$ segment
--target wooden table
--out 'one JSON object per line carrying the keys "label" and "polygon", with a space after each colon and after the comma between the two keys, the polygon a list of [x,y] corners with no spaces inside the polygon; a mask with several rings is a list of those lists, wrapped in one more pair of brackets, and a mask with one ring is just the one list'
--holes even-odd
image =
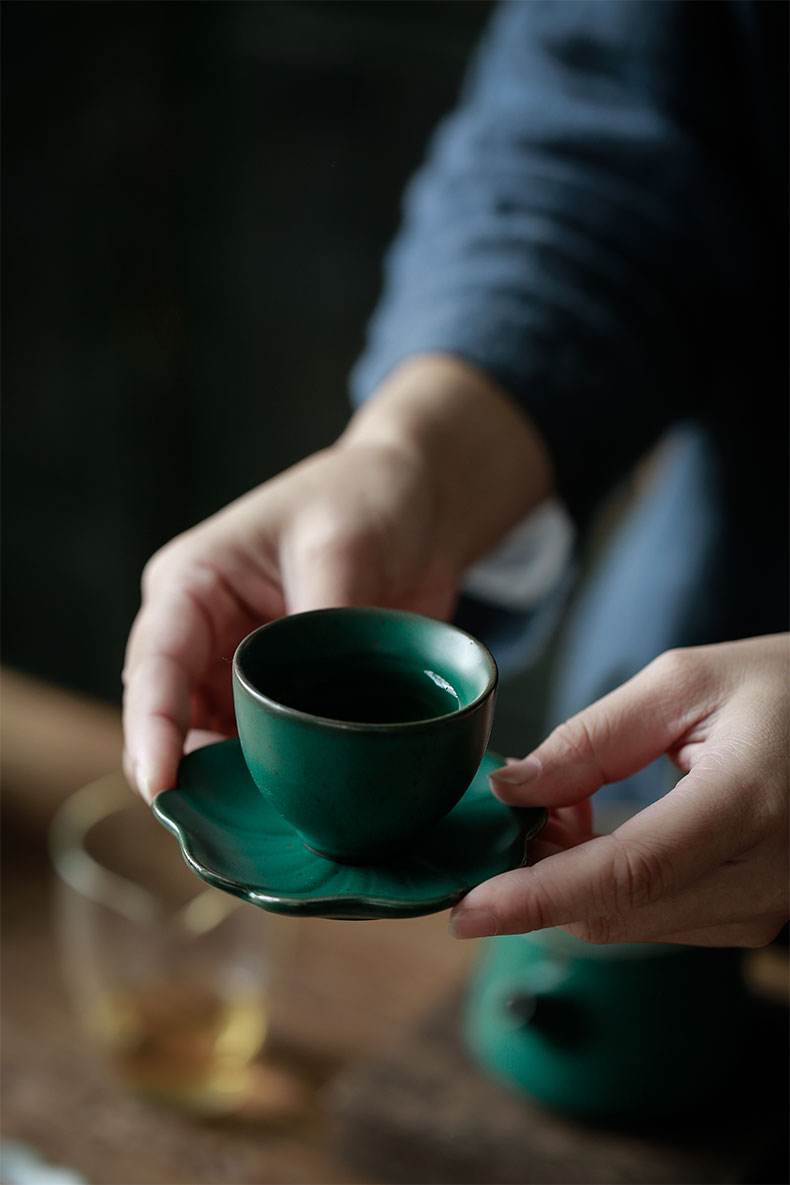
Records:
{"label": "wooden table", "polygon": [[[446,1001],[457,998],[477,953],[476,944],[457,943],[447,936],[445,915],[412,920],[357,923],[283,918],[293,937],[292,954],[283,967],[276,997],[272,1037],[259,1066],[258,1089],[240,1115],[224,1120],[202,1121],[140,1101],[116,1082],[79,1029],[66,996],[54,944],[50,912],[52,876],[44,839],[54,807],[71,791],[120,765],[121,735],[117,712],[9,672],[2,682],[3,863],[2,932],[2,1136],[34,1146],[45,1159],[80,1172],[91,1185],[361,1185],[362,1181],[455,1182],[447,1138],[457,1159],[460,1128],[474,1144],[494,1141],[488,1163],[504,1166],[487,1184],[537,1179],[517,1167],[560,1143],[564,1158],[550,1157],[558,1175],[539,1179],[569,1182],[653,1181],[645,1155],[625,1133],[591,1136],[558,1119],[530,1115],[509,1095],[474,1073],[451,1030],[429,1018],[447,1014]],[[781,952],[756,952],[749,969],[756,990],[769,998],[787,1001],[787,963]],[[686,1181],[682,1161],[675,1155],[672,1181]],[[713,1167],[706,1180],[740,1180]],[[582,1175],[567,1175],[575,1146]],[[625,1167],[621,1176],[607,1176],[613,1163]]]}
{"label": "wooden table", "polygon": [[312,1185],[362,1181],[337,1157],[321,1100],[323,1084],[381,1042],[412,1025],[419,1015],[466,974],[475,955],[473,947],[448,938],[445,915],[409,920],[346,923],[317,919],[287,919],[295,940],[277,989],[268,1059],[262,1060],[260,1096],[236,1119],[201,1121],[154,1107],[127,1094],[92,1051],[74,1019],[60,975],[50,916],[52,876],[45,845],[46,826],[57,804],[74,789],[120,765],[121,735],[117,712],[6,671],[2,684],[3,859],[2,972],[2,1128],[4,1137],[33,1145],[46,1159],[81,1172],[92,1185],[235,1185],[301,1182]]}

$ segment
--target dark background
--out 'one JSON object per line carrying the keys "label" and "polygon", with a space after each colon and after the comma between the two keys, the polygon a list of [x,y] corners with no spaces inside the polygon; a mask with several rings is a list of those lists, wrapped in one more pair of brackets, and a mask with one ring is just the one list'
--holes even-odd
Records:
{"label": "dark background", "polygon": [[157,546],[252,486],[335,437],[348,416],[347,380],[379,288],[382,255],[397,226],[401,193],[441,115],[453,106],[467,59],[491,6],[468,0],[220,3],[31,3],[6,0],[2,15],[3,204],[3,661],[11,666],[117,702],[125,637],[138,604],[140,569]]}

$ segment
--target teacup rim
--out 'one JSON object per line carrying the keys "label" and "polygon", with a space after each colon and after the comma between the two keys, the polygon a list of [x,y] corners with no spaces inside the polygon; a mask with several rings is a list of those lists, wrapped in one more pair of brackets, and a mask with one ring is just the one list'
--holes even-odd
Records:
{"label": "teacup rim", "polygon": [[[499,679],[498,667],[493,655],[487,646],[470,632],[450,622],[411,611],[371,606],[337,606],[286,614],[262,624],[245,636],[237,646],[232,661],[232,675],[234,680],[255,700],[277,715],[317,727],[330,725],[339,730],[369,734],[382,733],[390,735],[400,732],[429,730],[442,722],[461,719],[479,709],[495,692]],[[488,669],[485,688],[467,705],[442,715],[409,721],[387,722],[366,722],[342,720],[308,713],[281,703],[267,695],[249,681],[240,670],[240,657],[243,651],[261,633],[279,625],[283,620],[301,617],[346,613],[383,614],[391,618],[416,620],[447,628],[469,639],[479,651]]]}

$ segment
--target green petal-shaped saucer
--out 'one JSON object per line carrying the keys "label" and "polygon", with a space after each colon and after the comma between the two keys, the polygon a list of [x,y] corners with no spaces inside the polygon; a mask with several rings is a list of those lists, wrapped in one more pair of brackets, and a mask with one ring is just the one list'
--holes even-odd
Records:
{"label": "green petal-shaped saucer", "polygon": [[177,788],[160,792],[152,803],[155,815],[177,838],[186,861],[199,876],[211,884],[263,908],[277,913],[349,919],[420,916],[453,907],[474,885],[525,863],[526,843],[542,828],[547,812],[541,808],[514,809],[500,803],[489,790],[487,775],[503,762],[488,752],[471,786],[453,810],[433,828],[386,862],[367,865],[340,864],[311,852],[292,828],[259,793],[247,770],[238,740],[227,740],[195,751],[182,760]]}

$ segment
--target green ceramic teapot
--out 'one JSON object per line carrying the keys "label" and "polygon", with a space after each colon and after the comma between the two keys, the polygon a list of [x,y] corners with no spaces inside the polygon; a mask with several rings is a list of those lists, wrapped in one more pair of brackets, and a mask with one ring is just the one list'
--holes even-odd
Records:
{"label": "green ceramic teapot", "polygon": [[556,929],[487,940],[469,988],[465,1019],[465,1040],[470,1051],[485,1068],[508,1085],[552,1108],[591,1118],[620,1115],[650,1117],[674,1114],[710,1099],[724,1087],[741,1060],[747,1038],[747,1027],[743,1022],[748,1002],[741,973],[741,951],[659,944],[593,946]]}

